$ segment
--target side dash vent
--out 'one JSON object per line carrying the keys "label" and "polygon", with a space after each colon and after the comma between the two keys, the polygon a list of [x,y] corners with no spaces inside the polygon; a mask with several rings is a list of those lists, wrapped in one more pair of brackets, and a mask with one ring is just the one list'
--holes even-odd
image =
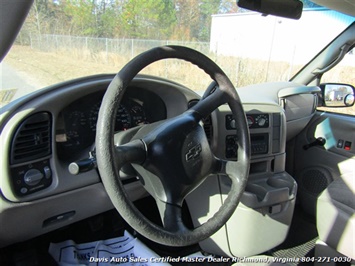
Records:
{"label": "side dash vent", "polygon": [[51,118],[49,113],[44,112],[38,113],[31,116],[26,119],[21,123],[14,136],[12,142],[10,158],[11,158],[11,164],[16,164],[30,161],[45,157],[51,155]]}

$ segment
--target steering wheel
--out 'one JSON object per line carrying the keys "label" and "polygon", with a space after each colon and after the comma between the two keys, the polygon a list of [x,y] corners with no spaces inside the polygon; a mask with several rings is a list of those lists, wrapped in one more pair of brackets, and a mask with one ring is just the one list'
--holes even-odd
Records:
{"label": "steering wheel", "polygon": [[[96,152],[98,168],[105,188],[113,204],[125,221],[134,229],[142,235],[155,242],[171,246],[187,246],[201,241],[212,235],[226,223],[236,209],[246,185],[249,171],[250,157],[250,147],[249,132],[244,111],[239,97],[234,87],[226,75],[212,60],[200,53],[189,48],[178,46],[165,46],[152,49],[137,56],[124,66],[111,82],[103,99],[98,118],[96,140]],[[114,126],[115,116],[120,102],[130,82],[143,68],[156,61],[169,58],[181,59],[193,63],[205,71],[219,86],[215,91],[179,116],[140,127],[136,129],[126,144],[120,145],[114,145]],[[181,209],[185,197],[202,183],[211,174],[220,174],[229,176],[231,180],[231,189],[222,206],[208,221],[196,228],[190,229],[183,223]],[[224,160],[213,155],[203,128],[201,121],[213,112],[216,108],[228,102],[235,119],[238,138],[237,161]],[[163,224],[163,228],[147,219],[134,205],[129,198],[120,179],[120,169],[127,164],[131,164],[138,173],[144,187],[155,198]]]}

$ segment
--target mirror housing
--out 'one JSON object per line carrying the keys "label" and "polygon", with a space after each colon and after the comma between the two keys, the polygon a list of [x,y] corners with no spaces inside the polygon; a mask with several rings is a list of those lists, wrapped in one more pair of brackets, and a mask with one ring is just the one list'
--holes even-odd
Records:
{"label": "mirror housing", "polygon": [[320,104],[321,102],[321,106],[328,107],[350,107],[354,105],[355,99],[354,95],[355,93],[355,87],[349,84],[335,83],[324,83],[319,86],[321,88],[322,94]]}
{"label": "mirror housing", "polygon": [[273,15],[281,17],[289,18],[294,19],[300,19],[302,14],[303,4],[301,1],[297,0],[237,0],[237,4],[239,7],[254,11],[261,13],[265,15]]}

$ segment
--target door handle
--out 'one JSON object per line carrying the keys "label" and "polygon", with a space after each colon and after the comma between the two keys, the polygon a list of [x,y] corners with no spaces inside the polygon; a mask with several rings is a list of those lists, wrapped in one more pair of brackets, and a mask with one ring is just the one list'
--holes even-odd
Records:
{"label": "door handle", "polygon": [[305,150],[309,150],[308,149],[314,146],[324,146],[326,142],[326,139],[322,137],[318,137],[316,140],[310,143],[303,146],[304,151]]}

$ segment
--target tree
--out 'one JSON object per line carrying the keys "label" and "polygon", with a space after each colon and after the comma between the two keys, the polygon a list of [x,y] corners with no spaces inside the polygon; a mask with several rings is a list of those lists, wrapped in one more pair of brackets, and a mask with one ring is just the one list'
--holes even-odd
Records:
{"label": "tree", "polygon": [[177,17],[177,25],[173,37],[179,39],[202,41],[209,41],[210,37],[210,31],[212,16],[213,14],[224,13],[232,13],[238,10],[235,0],[175,0],[175,6]]}
{"label": "tree", "polygon": [[143,1],[139,0],[128,0],[123,7],[122,18],[123,25],[125,32],[125,37],[134,38],[143,38],[160,39],[164,39],[168,38],[173,27],[175,22],[175,12],[173,4],[171,0],[147,0]]}
{"label": "tree", "polygon": [[217,14],[219,10],[220,6],[220,0],[201,0],[199,7],[200,7],[200,14],[199,25],[198,40],[203,41],[209,41],[210,37],[210,31],[212,18],[212,14]]}
{"label": "tree", "polygon": [[174,0],[174,4],[176,12],[176,17],[177,21],[173,36],[174,39],[185,40],[195,40],[198,38],[199,20],[200,11],[199,8],[199,0]]}
{"label": "tree", "polygon": [[220,3],[219,11],[218,13],[226,14],[229,13],[237,13],[239,9],[238,4],[237,6],[236,0],[221,0]]}
{"label": "tree", "polygon": [[80,1],[76,0],[68,0],[63,3],[64,11],[67,15],[69,19],[71,25],[69,30],[71,34],[75,34],[87,36],[93,36],[97,35],[96,25],[95,14],[96,5],[95,0]]}
{"label": "tree", "polygon": [[51,2],[49,2],[45,0],[35,0],[33,4],[32,8],[28,16],[27,23],[27,29],[38,34],[40,34],[48,32],[49,28],[51,28],[51,24],[55,21],[55,12],[52,11],[55,9],[55,4]]}
{"label": "tree", "polygon": [[132,38],[155,39],[165,40],[170,39],[190,41],[208,41],[210,37],[211,18],[211,14],[236,12],[237,8],[235,0],[50,0],[35,0],[34,5],[30,14],[30,23],[26,23],[26,27],[28,31],[43,34],[48,33],[111,38]]}

